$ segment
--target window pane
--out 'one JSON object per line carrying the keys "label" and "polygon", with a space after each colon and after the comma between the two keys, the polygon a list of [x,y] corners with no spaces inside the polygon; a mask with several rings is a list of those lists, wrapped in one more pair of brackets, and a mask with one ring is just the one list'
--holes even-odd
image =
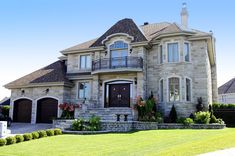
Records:
{"label": "window pane", "polygon": [[90,88],[88,83],[83,83],[85,84],[84,89],[84,97],[87,98],[88,98]]}
{"label": "window pane", "polygon": [[184,57],[186,62],[189,62],[189,43],[184,43]]}
{"label": "window pane", "polygon": [[191,83],[189,79],[186,79],[186,101],[191,101]]}
{"label": "window pane", "polygon": [[169,81],[169,101],[179,101],[180,99],[180,93],[179,82],[179,78],[170,78]]}
{"label": "window pane", "polygon": [[179,60],[178,44],[179,43],[170,43],[167,45],[168,49],[168,62],[178,62]]}
{"label": "window pane", "polygon": [[84,98],[84,83],[79,83],[79,98]]}
{"label": "window pane", "polygon": [[91,67],[91,59],[89,55],[87,55],[86,58],[86,69],[90,69]]}
{"label": "window pane", "polygon": [[86,60],[85,56],[80,56],[80,67],[81,69],[85,69],[86,63],[85,65]]}

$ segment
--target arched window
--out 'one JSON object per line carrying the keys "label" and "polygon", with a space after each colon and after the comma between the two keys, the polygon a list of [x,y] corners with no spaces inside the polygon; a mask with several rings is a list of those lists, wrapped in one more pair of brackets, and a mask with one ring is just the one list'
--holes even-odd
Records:
{"label": "arched window", "polygon": [[169,81],[168,86],[169,102],[180,101],[180,79],[177,77],[171,77],[173,78],[169,78],[168,81],[168,83]]}
{"label": "arched window", "polygon": [[110,45],[110,56],[112,60],[112,65],[113,67],[118,66],[125,66],[126,64],[126,60],[125,62],[127,55],[128,57],[128,44],[122,41],[117,41],[115,42],[113,43],[115,44]]}

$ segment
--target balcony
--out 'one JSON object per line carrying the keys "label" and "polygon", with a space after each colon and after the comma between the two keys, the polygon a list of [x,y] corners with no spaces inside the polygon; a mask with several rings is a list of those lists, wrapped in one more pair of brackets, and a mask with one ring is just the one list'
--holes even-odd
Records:
{"label": "balcony", "polygon": [[93,74],[97,73],[108,72],[125,71],[142,71],[143,65],[143,59],[140,57],[132,57],[128,56],[126,57],[122,57],[110,58],[100,59],[93,61],[92,62],[92,72]]}

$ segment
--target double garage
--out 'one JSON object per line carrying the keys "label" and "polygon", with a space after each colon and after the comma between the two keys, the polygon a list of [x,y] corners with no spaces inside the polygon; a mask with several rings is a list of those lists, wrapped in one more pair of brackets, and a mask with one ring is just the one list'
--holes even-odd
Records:
{"label": "double garage", "polygon": [[[36,105],[36,123],[52,123],[52,119],[57,117],[58,107],[58,100],[53,98],[43,98],[39,100],[37,100]],[[31,123],[31,120],[33,112],[33,101],[29,99],[23,98],[14,101],[13,114],[13,122]]]}

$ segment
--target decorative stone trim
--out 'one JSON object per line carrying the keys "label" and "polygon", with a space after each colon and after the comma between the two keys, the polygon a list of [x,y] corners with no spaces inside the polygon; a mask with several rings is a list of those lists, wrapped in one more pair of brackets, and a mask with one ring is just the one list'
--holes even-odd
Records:
{"label": "decorative stone trim", "polygon": [[[147,130],[166,129],[222,129],[226,127],[226,126],[224,123],[223,125],[219,124],[198,124],[186,125],[174,123],[165,123],[149,122],[129,121],[125,122],[107,121],[101,121],[101,129],[100,133],[109,132],[126,132],[136,130]],[[79,132],[69,131],[65,130],[71,128],[72,122],[74,120],[53,120],[53,127],[56,128],[61,128],[65,133],[80,134],[97,134],[100,132],[94,133],[90,133],[90,131],[86,132],[87,131]]]}

